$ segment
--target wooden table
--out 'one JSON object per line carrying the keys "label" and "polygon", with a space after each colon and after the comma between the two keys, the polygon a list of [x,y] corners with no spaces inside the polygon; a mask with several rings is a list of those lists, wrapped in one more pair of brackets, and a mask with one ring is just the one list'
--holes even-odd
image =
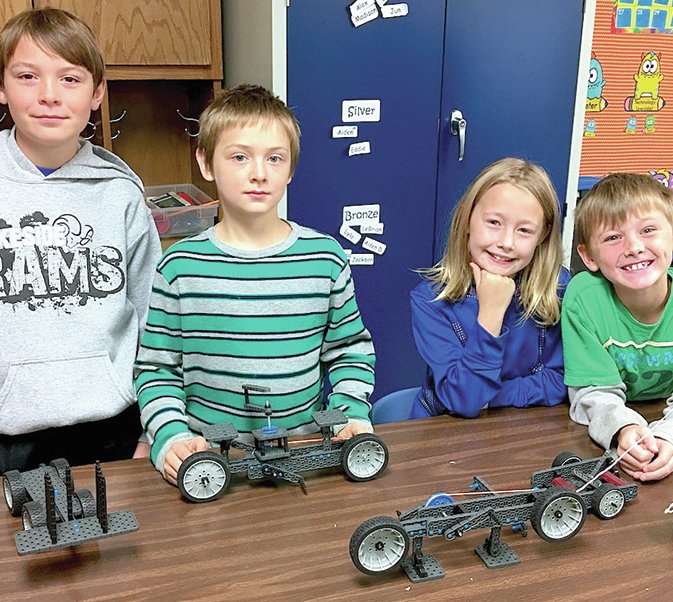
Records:
{"label": "wooden table", "polygon": [[[53,600],[355,600],[511,600],[670,599],[673,558],[673,515],[663,513],[673,500],[673,478],[640,487],[638,497],[613,521],[603,521],[590,514],[578,536],[564,543],[546,543],[531,530],[525,539],[503,527],[502,538],[520,557],[519,565],[488,570],[472,550],[489,534],[488,530],[473,531],[454,541],[435,538],[425,539],[424,552],[434,555],[446,571],[446,578],[413,586],[402,571],[371,577],[358,572],[347,553],[351,533],[366,519],[410,509],[435,492],[464,492],[474,475],[480,475],[495,489],[529,488],[531,471],[546,468],[559,452],[570,449],[587,459],[602,454],[589,440],[586,429],[568,421],[566,406],[548,409],[490,410],[474,421],[447,417],[386,425],[378,429],[390,448],[390,466],[381,478],[367,483],[350,483],[339,470],[307,475],[308,495],[293,485],[253,482],[235,477],[223,499],[203,504],[187,503],[146,461],[134,460],[103,465],[108,485],[109,510],[134,509],[141,531],[68,549],[20,558],[15,551],[13,533],[20,529],[20,520],[0,511],[0,598],[6,600],[48,599]],[[91,466],[74,469],[76,485],[94,488]],[[645,406],[645,416],[657,415],[653,406]]]}

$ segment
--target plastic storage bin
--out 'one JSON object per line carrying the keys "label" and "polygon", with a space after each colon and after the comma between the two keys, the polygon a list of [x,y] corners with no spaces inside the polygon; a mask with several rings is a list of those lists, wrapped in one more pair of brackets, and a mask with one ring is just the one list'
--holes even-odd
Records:
{"label": "plastic storage bin", "polygon": [[[145,187],[145,198],[158,230],[160,237],[176,237],[196,234],[213,225],[218,211],[218,203],[197,187],[189,182],[184,184],[177,184]],[[198,205],[188,205],[177,207],[160,208],[153,204],[149,199],[163,196],[170,192],[185,193],[195,201]]]}

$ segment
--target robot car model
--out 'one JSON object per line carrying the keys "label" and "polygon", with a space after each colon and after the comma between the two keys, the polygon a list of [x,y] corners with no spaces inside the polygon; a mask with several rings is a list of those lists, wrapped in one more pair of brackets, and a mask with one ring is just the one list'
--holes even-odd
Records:
{"label": "robot car model", "polygon": [[[181,464],[176,481],[183,497],[192,502],[207,502],[222,496],[228,488],[233,474],[246,473],[249,480],[274,479],[298,484],[306,494],[306,487],[302,472],[341,466],[348,477],[354,481],[367,481],[378,477],[386,468],[388,461],[388,451],[386,445],[377,435],[369,433],[359,434],[347,440],[332,440],[332,426],[348,423],[342,410],[336,409],[314,412],[312,417],[322,436],[310,443],[291,447],[287,430],[271,424],[272,409],[268,400],[263,407],[250,403],[249,391],[267,393],[269,388],[244,384],[245,409],[264,413],[267,419],[267,426],[252,432],[253,444],[238,440],[238,432],[231,422],[205,426],[202,433],[207,440],[220,446],[220,451],[201,451],[190,456]],[[247,452],[242,458],[230,458],[229,452],[232,447]]]}
{"label": "robot car model", "polygon": [[[501,527],[509,526],[523,535],[527,534],[526,522],[530,521],[535,532],[548,543],[565,541],[576,535],[583,525],[588,509],[602,519],[613,519],[621,513],[626,503],[636,499],[638,485],[625,483],[611,467],[613,460],[609,453],[597,458],[582,460],[573,452],[563,452],[556,457],[551,468],[532,473],[532,489],[500,493],[492,490],[484,480],[476,475],[470,488],[483,495],[472,494],[458,501],[448,494],[438,493],[414,508],[404,513],[398,512],[398,517],[378,516],[365,521],[352,534],[349,549],[352,561],[361,572],[371,575],[393,570],[401,565],[412,583],[440,578],[446,574],[436,560],[422,551],[423,537],[442,537],[450,541],[472,530],[490,528],[492,533],[474,550],[489,568],[517,563],[520,559],[500,538]],[[411,557],[405,557],[411,546]]]}

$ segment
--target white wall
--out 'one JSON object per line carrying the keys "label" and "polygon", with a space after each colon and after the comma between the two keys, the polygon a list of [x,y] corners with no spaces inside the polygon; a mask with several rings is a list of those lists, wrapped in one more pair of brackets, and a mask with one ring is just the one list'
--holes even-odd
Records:
{"label": "white wall", "polygon": [[[286,8],[291,0],[222,0],[222,6],[225,86],[229,87],[241,83],[250,83],[264,86],[272,91],[283,100],[287,102],[286,17]],[[285,196],[278,207],[279,215],[284,218],[287,216],[287,200]]]}
{"label": "white wall", "polygon": [[[564,264],[569,267],[572,253],[574,229],[574,212],[577,201],[577,190],[579,178],[581,148],[583,137],[587,90],[596,7],[596,0],[586,0],[579,66],[572,141],[566,198],[566,215],[563,230]],[[562,197],[560,190],[558,195]]]}

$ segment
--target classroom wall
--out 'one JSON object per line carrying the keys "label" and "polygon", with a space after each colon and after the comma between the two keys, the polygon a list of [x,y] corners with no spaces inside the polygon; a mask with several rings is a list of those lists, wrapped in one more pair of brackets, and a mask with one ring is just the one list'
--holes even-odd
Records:
{"label": "classroom wall", "polygon": [[232,86],[243,82],[261,85],[271,90],[282,99],[286,101],[286,0],[222,0],[222,8],[225,67],[225,86]]}
{"label": "classroom wall", "polygon": [[[270,47],[271,35],[272,3],[265,1],[261,2],[246,0],[223,0],[222,6],[224,54],[225,59],[224,72],[226,85],[230,86],[243,82],[252,83],[272,88],[273,78],[273,58]],[[227,61],[227,57],[236,59]]]}

